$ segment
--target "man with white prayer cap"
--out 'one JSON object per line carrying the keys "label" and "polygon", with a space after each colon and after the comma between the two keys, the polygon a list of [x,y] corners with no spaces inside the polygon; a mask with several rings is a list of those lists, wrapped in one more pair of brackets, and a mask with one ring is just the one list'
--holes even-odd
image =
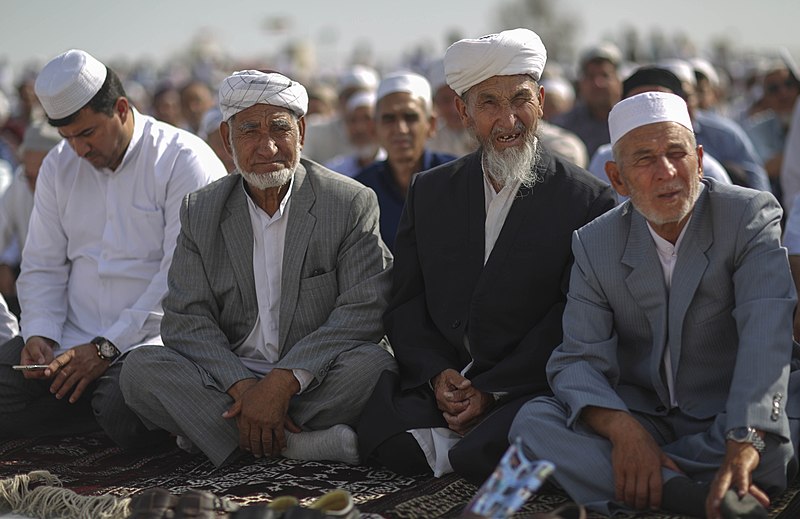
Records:
{"label": "man with white prayer cap", "polygon": [[[39,170],[17,288],[21,309],[21,335],[0,348],[0,437],[74,434],[101,428],[121,447],[148,442],[147,428],[125,404],[117,382],[128,353],[143,344],[160,344],[161,301],[167,291],[167,274],[179,229],[179,206],[183,196],[226,174],[212,150],[195,136],[139,113],[131,104],[116,73],[85,51],[72,49],[60,54],[45,65],[35,81],[35,92],[50,122],[63,138],[45,157]],[[16,363],[27,367],[20,371],[11,368]]]}
{"label": "man with white prayer cap", "polygon": [[534,395],[549,392],[543,366],[561,339],[561,322],[571,261],[569,245],[571,233],[615,205],[612,189],[573,164],[556,157],[536,138],[544,94],[538,83],[547,55],[539,36],[526,29],[517,29],[456,42],[448,49],[443,60],[448,83],[458,95],[456,103],[463,122],[481,145],[476,152],[417,175],[410,184],[395,243],[395,262],[392,294],[384,322],[401,374],[384,373],[358,425],[362,453],[400,473],[441,475],[454,471],[478,484],[492,472],[508,445],[507,432],[519,407]]}
{"label": "man with white prayer cap", "polygon": [[326,167],[352,178],[357,175],[360,171],[374,162],[384,160],[386,156],[386,152],[379,144],[376,132],[376,125],[374,117],[376,96],[373,91],[360,91],[350,97],[346,104],[343,118],[352,152],[338,155],[325,163]]}
{"label": "man with white prayer cap", "polygon": [[521,409],[510,431],[510,438],[521,438],[527,454],[555,463],[555,479],[576,502],[608,515],[621,510],[663,509],[676,514],[715,518],[766,518],[770,499],[786,488],[798,469],[794,453],[800,427],[800,380],[789,370],[792,353],[792,321],[796,300],[785,249],[781,245],[781,208],[772,194],[702,178],[702,147],[696,145],[686,102],[673,93],[647,92],[627,98],[613,107],[608,120],[615,160],[605,166],[614,189],[631,199],[575,232],[572,244],[575,259],[563,322],[564,339],[548,361],[547,374],[554,396],[535,398]]}
{"label": "man with white prayer cap", "polygon": [[408,72],[398,72],[388,75],[380,82],[376,96],[375,119],[376,129],[379,145],[388,152],[386,159],[368,166],[353,178],[371,188],[377,194],[380,208],[381,235],[385,243],[392,249],[405,200],[406,193],[414,175],[455,159],[454,155],[428,150],[427,144],[430,137],[434,135],[436,119],[433,113],[431,86],[427,79],[419,74]]}
{"label": "man with white prayer cap", "polygon": [[338,109],[336,114],[330,117],[310,119],[307,125],[307,136],[302,156],[324,163],[339,155],[353,152],[349,142],[347,130],[344,120],[347,103],[352,96],[360,92],[375,92],[379,82],[379,77],[377,72],[371,68],[363,65],[355,65],[343,73],[339,78],[337,86]]}
{"label": "man with white prayer cap", "polygon": [[236,166],[236,173],[186,197],[181,208],[182,228],[177,243],[161,329],[165,347],[144,347],[132,352],[122,373],[121,385],[127,403],[151,426],[163,428],[177,436],[181,446],[199,448],[218,467],[245,455],[359,463],[357,441],[353,428],[381,371],[397,371],[393,357],[379,343],[383,336],[381,316],[386,307],[390,281],[391,256],[380,238],[376,194],[357,182],[300,157],[305,135],[308,97],[304,86],[279,73],[248,70],[234,73],[223,81],[219,90],[223,141]]}

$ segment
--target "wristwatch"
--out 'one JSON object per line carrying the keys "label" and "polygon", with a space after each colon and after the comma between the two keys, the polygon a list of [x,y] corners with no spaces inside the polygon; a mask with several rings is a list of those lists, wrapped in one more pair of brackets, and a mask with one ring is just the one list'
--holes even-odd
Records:
{"label": "wristwatch", "polygon": [[98,336],[91,341],[96,347],[98,356],[104,360],[112,361],[118,357],[121,353],[117,347],[110,341],[102,336]]}
{"label": "wristwatch", "polygon": [[750,443],[757,450],[759,454],[763,454],[766,446],[764,441],[760,436],[755,428],[751,427],[738,427],[728,431],[726,435],[726,439],[735,441],[741,443]]}

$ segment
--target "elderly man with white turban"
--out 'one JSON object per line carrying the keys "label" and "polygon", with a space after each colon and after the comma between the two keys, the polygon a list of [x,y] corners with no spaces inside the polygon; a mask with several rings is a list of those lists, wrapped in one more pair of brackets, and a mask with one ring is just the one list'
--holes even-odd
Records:
{"label": "elderly man with white turban", "polygon": [[[147,440],[147,429],[125,405],[117,380],[128,353],[142,344],[160,344],[161,302],[167,291],[167,274],[179,229],[179,206],[183,196],[226,174],[212,150],[197,137],[142,114],[133,108],[116,73],[83,50],[69,50],[48,62],[36,78],[35,91],[50,123],[64,139],[46,155],[39,170],[17,287],[21,310],[21,335],[0,348],[0,437],[66,434],[101,428],[116,442],[124,447]],[[14,363],[29,366],[21,371],[11,370]],[[30,368],[44,363],[45,369]]]}
{"label": "elderly man with white turban", "polygon": [[381,320],[389,292],[391,256],[380,238],[376,195],[361,184],[300,157],[305,134],[308,97],[303,86],[278,73],[249,70],[235,73],[223,81],[219,93],[224,143],[236,166],[236,173],[186,197],[181,208],[182,227],[169,276],[169,294],[165,300],[162,333],[165,347],[143,347],[130,355],[120,381],[127,402],[150,427],[161,427],[178,436],[180,446],[199,448],[218,467],[247,454],[358,463],[357,442],[353,428],[381,371],[397,369],[392,356],[378,344],[384,335]]}
{"label": "elderly man with white turban", "polygon": [[362,453],[399,472],[444,474],[453,470],[477,483],[489,475],[507,447],[507,431],[519,407],[532,396],[549,391],[543,366],[561,339],[561,319],[572,257],[569,246],[571,233],[615,205],[612,190],[580,168],[555,156],[536,138],[544,93],[538,83],[547,55],[539,36],[524,28],[482,37],[458,41],[445,52],[444,63],[448,84],[458,93],[457,106],[463,121],[480,143],[479,151],[415,176],[409,189],[395,244],[395,261],[392,297],[383,323],[400,367],[400,376],[388,372],[382,376],[358,426]]}
{"label": "elderly man with white turban", "polygon": [[528,453],[556,463],[555,479],[576,502],[607,514],[626,508],[657,509],[698,517],[767,517],[768,496],[784,490],[797,471],[793,445],[797,443],[800,380],[789,370],[792,353],[792,320],[796,299],[785,250],[781,245],[781,208],[773,195],[702,178],[703,147],[696,144],[687,106],[681,97],[670,93],[647,92],[624,99],[611,110],[609,124],[614,160],[605,166],[614,189],[631,199],[576,232],[571,243],[575,259],[563,322],[564,339],[546,365],[554,397],[538,397],[521,409],[510,431],[510,438],[521,437]]}

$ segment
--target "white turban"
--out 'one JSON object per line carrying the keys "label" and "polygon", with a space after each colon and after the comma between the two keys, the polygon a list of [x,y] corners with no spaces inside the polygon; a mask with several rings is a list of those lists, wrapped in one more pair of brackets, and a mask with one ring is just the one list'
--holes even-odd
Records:
{"label": "white turban", "polygon": [[681,97],[674,94],[661,92],[646,92],[622,100],[613,107],[609,115],[608,121],[612,146],[621,138],[629,132],[644,125],[661,122],[676,122],[693,132],[693,128],[686,103]]}
{"label": "white turban", "polygon": [[267,73],[255,70],[237,71],[223,81],[219,90],[219,104],[223,122],[227,121],[234,115],[256,104],[266,104],[285,108],[293,112],[299,117],[305,116],[308,106],[308,96],[305,88],[300,84],[276,72]]}
{"label": "white turban", "polygon": [[107,69],[102,63],[84,51],[72,49],[54,58],[45,65],[35,81],[34,90],[48,117],[54,120],[66,118],[83,108],[97,93],[104,83],[107,75]]}
{"label": "white turban", "polygon": [[432,97],[430,84],[426,78],[418,74],[410,72],[395,72],[384,77],[379,84],[376,96],[377,101],[388,95],[395,93],[407,93],[416,99],[422,99],[426,109],[429,113],[432,108]]}
{"label": "white turban", "polygon": [[546,50],[539,36],[528,29],[519,28],[474,39],[463,39],[451,45],[445,53],[444,66],[447,83],[459,96],[475,85],[493,76],[506,75],[529,74],[538,82],[545,65],[547,56]]}

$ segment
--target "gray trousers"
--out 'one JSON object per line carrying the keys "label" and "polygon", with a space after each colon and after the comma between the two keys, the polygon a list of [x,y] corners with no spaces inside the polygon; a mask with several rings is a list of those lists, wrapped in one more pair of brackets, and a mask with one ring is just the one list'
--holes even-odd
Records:
{"label": "gray trousers", "polygon": [[[509,439],[521,438],[524,448],[533,459],[544,459],[556,464],[554,478],[576,502],[596,511],[609,515],[626,508],[624,504],[614,501],[615,492],[611,456],[611,443],[579,420],[571,429],[566,424],[568,415],[564,406],[554,397],[538,397],[522,407],[511,427]],[[726,414],[722,413],[713,420],[699,421],[678,413],[664,417],[631,413],[648,430],[661,447],[692,480],[707,482],[712,480],[725,455]],[[753,480],[760,488],[773,495],[784,490],[787,485],[787,467],[792,473],[796,470],[792,443],[779,441],[768,435],[767,447],[753,476]],[[662,476],[665,481],[679,474],[662,468]]]}
{"label": "gray trousers", "polygon": [[[149,427],[164,429],[176,435],[186,437],[207,456],[216,466],[220,466],[239,447],[239,434],[235,419],[223,419],[222,415],[234,401],[203,368],[168,347],[144,346],[130,353],[121,376],[120,384],[127,403]],[[393,356],[377,345],[364,345],[338,355],[321,384],[292,398],[288,415],[304,430],[322,430],[337,424],[346,424],[354,428],[370,394],[383,370],[397,371]]]}
{"label": "gray trousers", "polygon": [[83,434],[101,429],[121,447],[134,447],[146,436],[147,430],[140,420],[125,404],[119,388],[119,378],[125,358],[121,359],[115,363],[100,377],[87,387],[80,399],[74,404],[70,404],[66,395],[61,401],[50,393],[51,380],[25,379],[21,373],[12,369],[12,365],[19,364],[24,342],[22,337],[18,336],[0,346],[0,438],[13,438]]}

